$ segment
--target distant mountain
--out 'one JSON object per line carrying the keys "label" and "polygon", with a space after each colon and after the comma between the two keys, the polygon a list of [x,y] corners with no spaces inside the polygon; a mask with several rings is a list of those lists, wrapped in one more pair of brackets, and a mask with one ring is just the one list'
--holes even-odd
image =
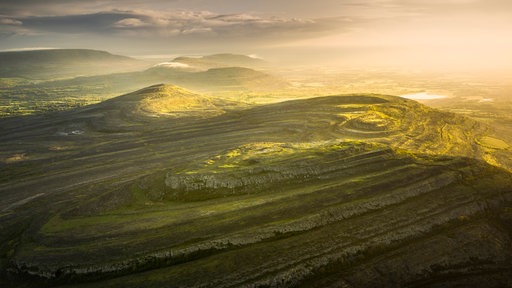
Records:
{"label": "distant mountain", "polygon": [[174,59],[171,63],[180,63],[186,65],[192,69],[199,69],[203,70],[212,68],[231,67],[239,66],[240,67],[256,68],[260,68],[268,65],[268,63],[261,59],[248,56],[244,55],[224,53],[225,54],[218,54],[210,55],[199,57],[179,57]]}
{"label": "distant mountain", "polygon": [[161,82],[174,83],[180,86],[201,91],[222,90],[271,90],[280,89],[285,87],[289,84],[281,78],[263,72],[248,68],[242,67],[234,67],[212,68],[206,71],[194,72],[178,72],[173,69],[169,69],[161,67],[154,67],[144,72],[145,76],[152,75],[148,78],[152,78],[160,80]]}
{"label": "distant mountain", "polygon": [[15,77],[35,79],[49,79],[65,77],[74,77],[82,75],[91,75],[106,74],[124,71],[133,71],[143,69],[148,66],[146,63],[129,57],[114,55],[104,51],[81,49],[53,49],[49,50],[18,51],[6,52],[0,52],[0,78]]}
{"label": "distant mountain", "polygon": [[284,80],[278,77],[259,71],[248,68],[238,67],[214,68],[204,71],[194,71],[178,69],[171,69],[161,66],[157,66],[140,72],[118,73],[105,75],[82,77],[47,82],[35,85],[33,87],[63,87],[61,88],[82,86],[82,89],[98,89],[112,93],[124,93],[159,83],[170,83],[181,86],[185,88],[203,92],[208,91],[235,91],[246,90],[265,91],[279,89],[287,87],[288,83]]}

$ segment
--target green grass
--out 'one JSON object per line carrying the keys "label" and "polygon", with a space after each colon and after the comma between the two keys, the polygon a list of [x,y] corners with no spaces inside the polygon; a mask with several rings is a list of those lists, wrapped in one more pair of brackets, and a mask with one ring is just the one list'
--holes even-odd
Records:
{"label": "green grass", "polygon": [[485,136],[477,140],[478,143],[486,148],[495,149],[507,149],[511,146],[504,141],[503,140],[488,136]]}

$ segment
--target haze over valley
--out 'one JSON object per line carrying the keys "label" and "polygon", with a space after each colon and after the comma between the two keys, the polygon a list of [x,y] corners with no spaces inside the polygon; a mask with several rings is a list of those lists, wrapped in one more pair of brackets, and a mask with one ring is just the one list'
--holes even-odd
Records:
{"label": "haze over valley", "polygon": [[512,59],[510,55],[511,3],[499,0],[401,1],[397,0],[245,1],[236,0],[198,1],[17,1],[0,2],[0,287],[510,287],[512,283]]}

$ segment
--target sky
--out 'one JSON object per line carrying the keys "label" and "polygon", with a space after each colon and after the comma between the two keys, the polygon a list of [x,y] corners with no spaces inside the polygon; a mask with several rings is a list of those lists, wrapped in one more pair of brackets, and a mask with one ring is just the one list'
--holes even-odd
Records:
{"label": "sky", "polygon": [[191,55],[223,52],[253,54],[274,60],[311,64],[325,64],[349,67],[416,67],[438,69],[467,69],[504,71],[512,68],[512,36],[512,1],[508,0],[264,0],[153,0],[143,1],[87,0],[0,0],[0,50],[47,48],[88,48],[108,51],[112,53],[133,56],[170,55]]}

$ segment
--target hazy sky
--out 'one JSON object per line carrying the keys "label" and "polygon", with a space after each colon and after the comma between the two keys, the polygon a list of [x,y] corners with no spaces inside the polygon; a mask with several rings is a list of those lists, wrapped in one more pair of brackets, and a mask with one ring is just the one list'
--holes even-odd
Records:
{"label": "hazy sky", "polygon": [[126,55],[185,54],[198,54],[220,52],[230,52],[252,54],[278,59],[293,60],[352,66],[365,65],[440,67],[468,69],[507,69],[512,67],[512,1],[508,0],[268,0],[165,0],[133,1],[97,0],[93,1],[63,0],[0,0],[0,50],[43,47],[66,48],[93,48]]}

